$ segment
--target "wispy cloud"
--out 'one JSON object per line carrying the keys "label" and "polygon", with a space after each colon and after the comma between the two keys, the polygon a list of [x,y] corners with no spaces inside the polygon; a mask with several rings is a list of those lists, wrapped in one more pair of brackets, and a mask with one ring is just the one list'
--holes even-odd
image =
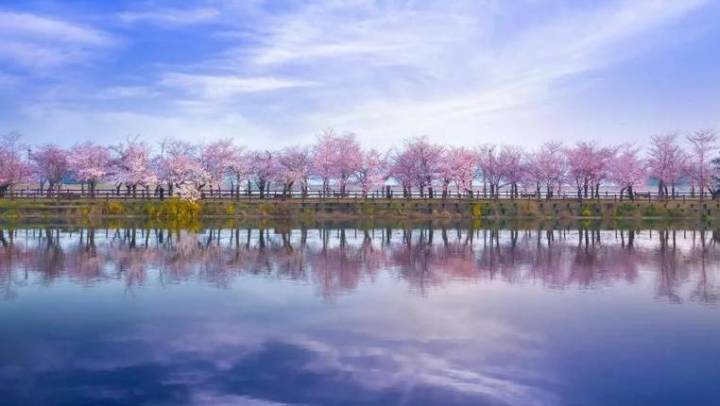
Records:
{"label": "wispy cloud", "polygon": [[[310,112],[306,117],[308,123],[359,129],[379,141],[387,132],[407,136],[431,133],[441,140],[450,131],[459,143],[477,143],[477,129],[487,127],[491,122],[499,130],[518,127],[512,122],[532,108],[540,108],[551,101],[554,85],[576,75],[606,67],[636,56],[649,46],[657,45],[651,38],[655,30],[698,9],[709,2],[702,0],[682,2],[638,0],[605,4],[597,7],[562,13],[530,26],[508,39],[494,37],[491,27],[484,25],[487,18],[447,12],[422,13],[414,9],[367,12],[368,17],[351,26],[344,21],[318,11],[293,16],[286,25],[276,28],[270,40],[256,50],[255,63],[291,64],[302,62],[303,75],[312,74],[348,85],[336,86],[322,97],[330,102],[321,110]],[[367,69],[380,75],[368,81]],[[347,54],[355,57],[351,64],[342,60]],[[512,109],[519,110],[515,116],[507,114]],[[510,123],[498,123],[508,116]],[[383,66],[392,66],[394,70],[383,70]],[[512,134],[519,140],[523,134]]]}
{"label": "wispy cloud", "polygon": [[301,87],[315,86],[317,84],[309,81],[285,79],[274,77],[252,77],[203,75],[180,73],[165,73],[160,81],[161,85],[174,88],[205,98],[224,98],[240,94],[262,92]]}
{"label": "wispy cloud", "polygon": [[[652,74],[651,58],[676,52],[696,39],[689,36],[719,10],[710,0],[611,0],[606,2],[465,0],[372,1],[286,2],[197,0],[180,9],[167,2],[127,3],[101,15],[62,14],[53,18],[29,12],[0,11],[0,61],[11,67],[2,71],[12,75],[63,67],[104,55],[112,56],[92,65],[94,77],[74,66],[66,68],[75,81],[53,74],[59,91],[50,93],[41,83],[26,104],[42,105],[44,114],[23,117],[23,102],[15,102],[13,122],[34,121],[24,127],[44,132],[60,121],[52,121],[52,109],[80,134],[91,134],[95,129],[81,131],[81,126],[123,121],[124,117],[138,118],[119,127],[136,132],[144,125],[160,138],[170,133],[193,137],[188,129],[213,136],[243,128],[265,135],[274,134],[278,145],[296,143],[329,126],[356,131],[368,143],[383,147],[410,136],[427,134],[440,141],[473,144],[493,141],[494,134],[502,134],[502,142],[534,144],[552,138],[576,139],[609,132],[607,123],[589,129],[575,109],[590,117],[597,111],[574,106],[591,99],[597,106],[613,106],[612,102],[583,93],[600,76],[611,74],[617,86],[634,84],[624,69],[638,61]],[[650,130],[635,127],[611,134],[620,139]],[[652,91],[643,93],[644,102],[669,107],[671,102],[653,99]],[[74,15],[78,21],[102,21],[104,31],[69,18]],[[673,89],[685,93],[683,78],[674,78]],[[689,74],[696,67],[679,61],[677,69]],[[689,116],[673,111],[665,119],[678,121]],[[697,59],[712,60],[707,51],[694,54]],[[620,100],[626,92],[613,89]],[[129,46],[111,48],[120,42]]]}
{"label": "wispy cloud", "polygon": [[95,50],[112,46],[118,43],[117,39],[109,34],[97,29],[63,20],[26,13],[0,11],[0,58],[9,63],[28,68],[41,68],[54,67],[79,62],[85,60],[91,56]]}
{"label": "wispy cloud", "polygon": [[206,8],[178,9],[157,9],[142,11],[137,11],[125,12],[118,14],[118,18],[123,22],[130,23],[144,22],[163,25],[182,25],[206,23],[215,19],[221,14],[216,8]]}

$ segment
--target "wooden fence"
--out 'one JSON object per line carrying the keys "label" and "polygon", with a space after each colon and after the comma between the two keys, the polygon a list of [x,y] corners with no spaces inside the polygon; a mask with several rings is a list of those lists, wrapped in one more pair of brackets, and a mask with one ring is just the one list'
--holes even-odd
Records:
{"label": "wooden fence", "polygon": [[[201,195],[201,200],[212,200],[305,199],[310,200],[349,199],[353,200],[398,199],[414,200],[471,199],[538,200],[598,200],[598,197],[578,197],[577,193],[566,193],[554,195],[549,198],[544,194],[540,195],[533,193],[521,193],[513,196],[508,192],[502,192],[498,195],[493,196],[480,190],[475,190],[471,193],[463,193],[451,192],[445,195],[436,191],[432,193],[426,192],[422,194],[416,191],[409,194],[405,193],[398,189],[374,190],[365,196],[359,191],[350,191],[342,195],[334,190],[327,193],[317,190],[310,191],[306,194],[296,191],[285,193],[279,190],[266,191],[263,195],[257,190],[245,190],[217,189],[204,191]],[[16,200],[64,199],[68,200],[91,199],[114,200],[158,200],[172,198],[167,192],[161,193],[153,189],[149,190],[139,189],[135,192],[122,190],[118,193],[117,189],[96,189],[94,196],[87,190],[83,191],[75,188],[60,189],[49,193],[45,190],[26,188],[6,192],[0,198]],[[702,196],[696,193],[680,192],[670,196],[662,196],[652,192],[635,193],[635,200],[652,201],[685,200],[711,200],[712,196],[706,194]],[[630,200],[626,194],[621,198],[617,192],[604,191],[599,193],[599,200]]]}

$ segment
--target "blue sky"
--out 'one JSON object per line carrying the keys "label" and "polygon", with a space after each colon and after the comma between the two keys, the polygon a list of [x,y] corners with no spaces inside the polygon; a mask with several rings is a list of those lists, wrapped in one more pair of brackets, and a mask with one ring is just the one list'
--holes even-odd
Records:
{"label": "blue sky", "polygon": [[497,143],[533,146],[549,140],[571,141],[593,139],[610,143],[645,140],[654,133],[719,126],[720,3],[706,0],[652,0],[588,1],[584,0],[328,1],[64,1],[0,1],[0,132],[19,130],[28,142],[70,145],[84,139],[113,144],[137,133],[151,142],[168,137],[200,141],[229,137],[253,148],[272,148],[311,141],[324,128],[353,131],[365,144],[386,147],[412,136],[426,135],[435,141],[460,145]]}

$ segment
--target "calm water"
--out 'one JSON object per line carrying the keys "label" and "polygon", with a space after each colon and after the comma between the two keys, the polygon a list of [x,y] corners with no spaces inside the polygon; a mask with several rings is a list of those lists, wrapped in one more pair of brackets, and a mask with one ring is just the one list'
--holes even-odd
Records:
{"label": "calm water", "polygon": [[535,405],[720,404],[720,247],[712,231],[469,230],[465,228],[271,229],[208,229],[197,232],[135,229],[5,228],[0,235],[0,404],[9,404],[444,404]]}

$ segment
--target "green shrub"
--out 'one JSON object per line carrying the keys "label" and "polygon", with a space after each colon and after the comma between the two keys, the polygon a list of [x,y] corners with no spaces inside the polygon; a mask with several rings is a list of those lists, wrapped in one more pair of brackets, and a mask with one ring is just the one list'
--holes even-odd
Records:
{"label": "green shrub", "polygon": [[637,207],[634,205],[630,203],[620,203],[622,204],[618,204],[615,211],[615,215],[618,217],[625,217],[632,216],[636,214],[637,214]]}
{"label": "green shrub", "polygon": [[647,217],[657,217],[658,215],[658,210],[656,206],[655,205],[651,205],[647,207],[646,207],[644,211],[643,210],[643,215]]}

